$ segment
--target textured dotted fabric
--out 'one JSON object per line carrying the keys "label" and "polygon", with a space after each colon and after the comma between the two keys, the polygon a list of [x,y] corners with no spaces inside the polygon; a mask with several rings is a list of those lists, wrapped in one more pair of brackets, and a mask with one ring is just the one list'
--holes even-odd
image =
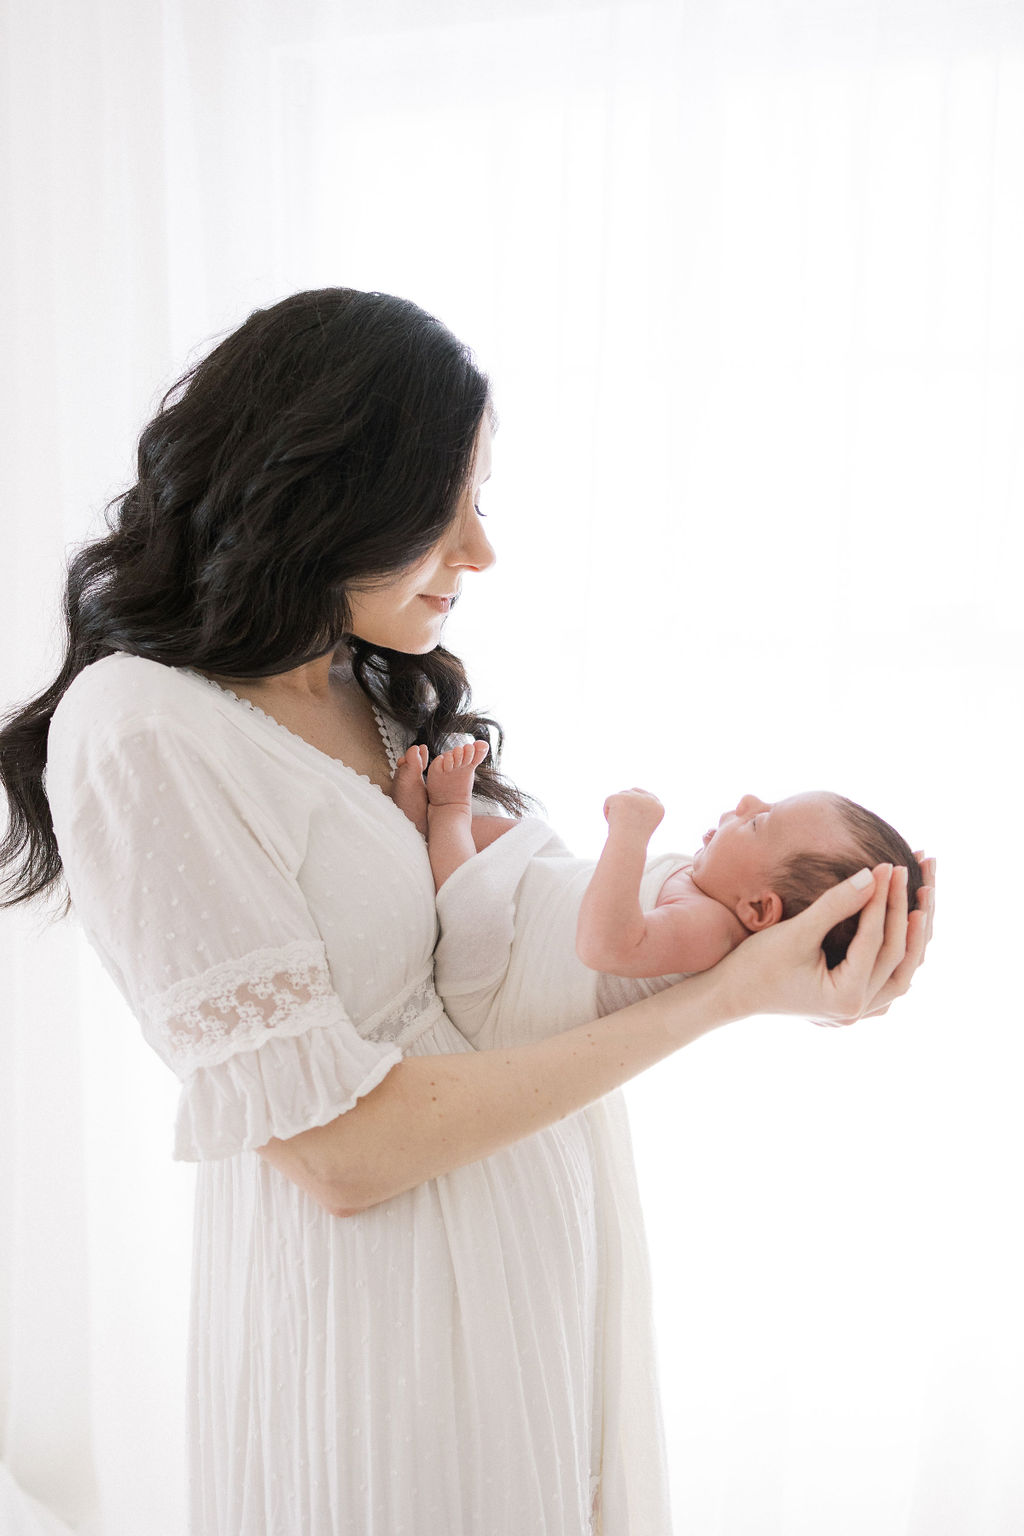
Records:
{"label": "textured dotted fabric", "polygon": [[[191,1536],[590,1536],[665,1536],[663,1517],[595,1516],[602,1479],[622,1457],[603,1385],[608,1356],[623,1347],[608,1319],[624,1277],[612,1264],[601,1202],[601,1121],[588,1112],[353,1218],[333,1218],[253,1150],[343,1114],[406,1054],[456,1053],[472,1048],[444,1013],[430,982],[436,929],[433,887],[423,839],[377,787],[197,674],[118,654],[89,666],[70,687],[51,725],[47,788],[76,915],[154,1048],[182,1082],[175,1155],[198,1161],[189,1411]],[[614,1424],[629,1418],[629,1404],[618,1404]]]}

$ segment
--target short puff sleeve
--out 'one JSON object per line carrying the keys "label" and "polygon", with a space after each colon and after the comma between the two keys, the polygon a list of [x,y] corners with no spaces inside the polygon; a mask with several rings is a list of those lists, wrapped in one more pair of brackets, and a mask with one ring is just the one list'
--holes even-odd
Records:
{"label": "short puff sleeve", "polygon": [[402,1054],[397,1046],[360,1037],[332,983],[325,948],[296,877],[304,855],[307,818],[244,787],[218,759],[217,743],[173,716],[139,715],[99,734],[56,717],[51,732],[47,790],[69,891],[86,935],[140,1022],[145,1038],[183,1081],[173,1155],[184,1160],[227,1157],[332,1121],[378,1084]]}

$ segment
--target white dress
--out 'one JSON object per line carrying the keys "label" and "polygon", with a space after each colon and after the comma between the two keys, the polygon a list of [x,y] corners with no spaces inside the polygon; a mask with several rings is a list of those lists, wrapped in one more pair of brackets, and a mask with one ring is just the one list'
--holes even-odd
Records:
{"label": "white dress", "polygon": [[[72,899],[84,930],[139,1019],[145,1037],[182,1080],[174,1155],[199,1162],[194,1256],[189,1419],[191,1536],[665,1536],[670,1531],[635,1186],[625,1168],[618,1096],[490,1157],[423,1184],[356,1217],[334,1218],[255,1153],[266,1141],[331,1121],[371,1090],[400,1058],[473,1049],[446,1016],[431,981],[436,918],[426,846],[410,822],[378,787],[199,675],[119,654],[90,665],[69,688],[51,723],[46,785]],[[638,1317],[635,1359],[628,1334]]]}

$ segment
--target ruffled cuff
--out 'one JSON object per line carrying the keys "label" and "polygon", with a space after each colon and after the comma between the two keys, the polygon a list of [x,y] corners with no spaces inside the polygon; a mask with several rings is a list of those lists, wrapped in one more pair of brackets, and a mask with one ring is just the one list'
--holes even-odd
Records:
{"label": "ruffled cuff", "polygon": [[221,1063],[200,1067],[186,1078],[179,1103],[173,1156],[178,1160],[195,1161],[224,1158],[261,1147],[274,1137],[284,1139],[329,1122],[352,1108],[358,1099],[378,1085],[403,1054],[394,1044],[377,1043],[329,1028],[316,1027],[294,1037],[267,1035],[257,1048],[235,1055]]}

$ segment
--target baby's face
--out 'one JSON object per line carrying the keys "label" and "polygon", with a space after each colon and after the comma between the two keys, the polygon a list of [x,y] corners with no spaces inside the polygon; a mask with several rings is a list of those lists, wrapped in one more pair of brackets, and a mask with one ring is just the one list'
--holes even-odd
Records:
{"label": "baby's face", "polygon": [[750,795],[744,796],[733,810],[723,813],[716,828],[705,833],[701,848],[694,854],[691,877],[700,890],[735,911],[740,902],[759,898],[766,891],[771,890],[778,871],[793,855],[804,851],[824,854],[846,852],[851,840],[842,823],[836,801],[826,792],[810,792],[770,804]]}

